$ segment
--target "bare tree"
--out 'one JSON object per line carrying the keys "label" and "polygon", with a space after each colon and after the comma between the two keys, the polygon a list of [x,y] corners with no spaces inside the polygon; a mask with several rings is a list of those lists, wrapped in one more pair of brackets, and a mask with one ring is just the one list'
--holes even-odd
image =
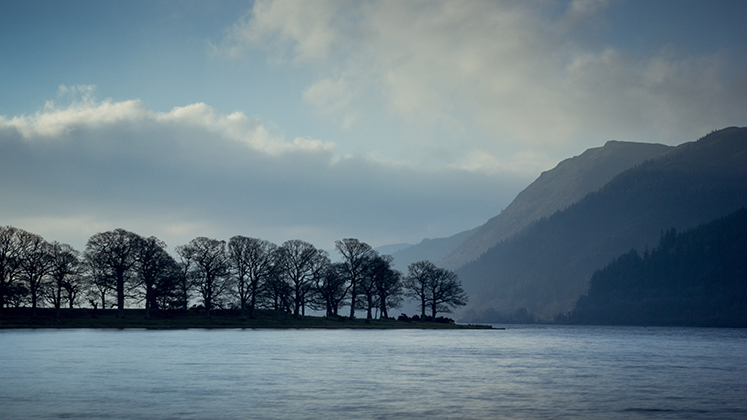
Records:
{"label": "bare tree", "polygon": [[176,305],[181,308],[186,312],[189,306],[190,295],[193,288],[192,273],[192,267],[193,263],[192,258],[192,252],[190,248],[178,247],[175,250],[180,260],[177,262],[179,270],[176,280],[176,288],[175,292],[176,296]]}
{"label": "bare tree", "polygon": [[227,279],[229,272],[229,266],[225,241],[203,237],[198,237],[178,249],[179,254],[189,255],[193,263],[191,271],[197,288],[201,296],[206,312],[206,317],[210,318],[213,305],[227,289],[228,285]]}
{"label": "bare tree", "polygon": [[268,278],[263,288],[265,302],[264,306],[278,312],[292,312],[292,290],[290,286],[287,282],[280,268],[272,272]]}
{"label": "bare tree", "polygon": [[420,301],[421,317],[425,317],[426,308],[430,309],[434,319],[438,312],[451,312],[451,308],[466,305],[468,298],[461,286],[457,276],[454,272],[437,267],[429,261],[421,261],[411,264],[408,268],[409,272],[404,284],[408,296]]}
{"label": "bare tree", "polygon": [[147,238],[140,238],[135,257],[136,263],[134,268],[139,284],[144,288],[145,294],[145,318],[151,318],[151,311],[158,308],[158,293],[169,293],[169,287],[163,287],[164,284],[170,285],[177,274],[178,270],[177,263],[165,250],[166,244],[154,236]]}
{"label": "bare tree", "polygon": [[429,261],[426,260],[413,263],[408,266],[408,274],[404,281],[405,293],[409,298],[419,300],[421,311],[421,317],[425,318],[425,312],[428,305],[428,298],[429,282],[431,281],[433,272],[438,269],[435,265]]}
{"label": "bare tree", "polygon": [[378,307],[376,286],[375,285],[374,279],[376,268],[376,262],[379,257],[378,253],[376,251],[372,251],[370,255],[365,260],[363,274],[359,282],[359,288],[362,298],[360,302],[361,307],[365,307],[366,311],[366,319],[373,319],[373,309]]}
{"label": "bare tree", "polygon": [[345,265],[341,263],[334,263],[328,265],[322,274],[315,279],[314,290],[314,302],[316,305],[316,309],[325,310],[327,317],[334,317],[338,316],[338,311],[347,293],[347,278]]}
{"label": "bare tree", "polygon": [[8,298],[15,294],[15,282],[21,260],[21,254],[25,246],[21,239],[27,236],[22,234],[23,230],[9,226],[0,227],[0,318],[4,317],[4,310]]}
{"label": "bare tree", "polygon": [[355,319],[355,314],[356,302],[358,295],[358,286],[363,277],[367,258],[374,252],[370,245],[353,238],[346,238],[335,242],[336,248],[342,256],[346,269],[349,284],[348,284],[351,300],[350,319]]}
{"label": "bare tree", "polygon": [[67,296],[71,309],[79,288],[74,287],[81,268],[80,253],[71,246],[67,244],[61,244],[55,241],[51,243],[50,249],[51,263],[49,274],[52,280],[50,286],[51,290],[47,295],[50,301],[54,306],[56,310],[56,318],[60,319],[60,313],[63,299]]}
{"label": "bare tree", "polygon": [[93,266],[98,270],[102,270],[105,275],[111,277],[115,285],[117,297],[118,317],[123,318],[125,315],[124,311],[125,303],[125,287],[132,279],[133,274],[132,270],[136,262],[136,257],[142,238],[137,234],[121,229],[94,234],[88,241],[84,257]]}
{"label": "bare tree", "polygon": [[109,302],[108,296],[109,292],[117,290],[114,278],[106,267],[96,259],[86,258],[84,255],[84,277],[86,285],[86,292],[88,301],[95,310],[100,300],[102,309],[106,309]]}
{"label": "bare tree", "polygon": [[315,279],[322,274],[322,270],[329,262],[326,252],[317,249],[311,244],[307,242],[299,240],[290,240],[283,243],[279,250],[280,257],[279,262],[281,269],[281,274],[287,281],[291,288],[293,299],[293,315],[298,318],[304,314],[307,296],[312,288]]}
{"label": "bare tree", "polygon": [[49,243],[44,240],[41,236],[24,231],[20,233],[20,241],[26,245],[22,247],[20,258],[19,274],[21,279],[25,283],[30,295],[32,310],[32,317],[37,317],[37,308],[39,301],[43,296],[44,288],[44,280],[50,269],[52,261],[52,257]]}
{"label": "bare tree", "polygon": [[454,308],[466,305],[468,301],[468,296],[462,288],[457,275],[453,272],[445,269],[439,268],[433,274],[432,280],[429,283],[429,289],[428,296],[432,317],[435,318],[438,312],[444,312],[449,313]]}
{"label": "bare tree", "polygon": [[231,269],[236,281],[236,292],[239,298],[241,307],[241,319],[245,319],[247,303],[249,303],[249,318],[253,319],[255,315],[255,308],[257,304],[257,295],[261,286],[269,277],[275,268],[275,259],[277,246],[266,240],[241,236],[233,236],[228,243],[228,252]]}
{"label": "bare tree", "polygon": [[72,276],[68,276],[63,283],[63,288],[65,292],[65,301],[67,301],[69,309],[73,309],[78,302],[80,294],[85,291],[84,284],[85,286],[85,278],[82,272],[83,266],[79,265],[80,271]]}
{"label": "bare tree", "polygon": [[389,255],[385,255],[376,257],[371,263],[370,269],[372,282],[374,287],[380,311],[380,317],[384,319],[389,317],[387,309],[400,307],[402,302],[402,288],[401,273],[392,268],[393,257]]}

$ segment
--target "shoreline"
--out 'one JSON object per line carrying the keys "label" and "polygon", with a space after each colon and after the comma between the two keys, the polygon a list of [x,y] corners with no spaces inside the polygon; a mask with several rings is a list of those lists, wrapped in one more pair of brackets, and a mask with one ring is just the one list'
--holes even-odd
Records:
{"label": "shoreline", "polygon": [[298,319],[289,314],[263,310],[257,311],[254,319],[241,319],[239,311],[216,311],[207,319],[203,312],[191,311],[186,313],[180,312],[160,311],[147,320],[144,315],[144,309],[126,309],[124,318],[118,318],[116,310],[97,310],[85,309],[63,310],[59,320],[55,316],[55,310],[47,308],[38,309],[37,317],[33,318],[27,308],[21,309],[5,309],[4,317],[0,321],[0,330],[21,329],[138,329],[161,330],[200,329],[427,329],[431,330],[478,329],[500,329],[487,325],[465,324],[413,321],[399,321],[395,319],[370,319],[362,318],[350,319],[345,317],[331,318],[320,316],[305,316]]}

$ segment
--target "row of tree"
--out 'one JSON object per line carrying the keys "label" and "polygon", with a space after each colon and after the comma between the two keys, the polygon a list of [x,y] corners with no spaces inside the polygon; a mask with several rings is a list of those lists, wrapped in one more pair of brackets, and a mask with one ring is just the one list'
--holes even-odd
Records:
{"label": "row of tree", "polygon": [[342,307],[349,306],[349,317],[354,319],[356,311],[365,309],[367,318],[389,318],[389,309],[401,307],[404,298],[417,300],[423,317],[428,310],[432,316],[466,304],[467,297],[456,274],[425,261],[411,264],[407,276],[393,269],[391,255],[381,255],[364,242],[350,238],[336,241],[336,249],[342,257],[340,262],[332,262],[327,253],[302,240],[289,240],[279,246],[262,239],[234,235],[229,241],[199,237],[175,249],[175,257],[168,253],[164,242],[155,237],[144,237],[123,229],[97,233],[88,240],[85,251],[81,253],[69,245],[45,241],[41,236],[13,227],[0,227],[0,318],[5,307],[30,306],[35,317],[37,307],[52,305],[59,317],[62,306],[73,308],[86,303],[95,310],[98,306],[118,308],[118,316],[123,317],[125,306],[144,307],[148,319],[154,310],[173,309],[187,310],[194,302],[204,308],[207,318],[215,308],[240,308],[242,319],[255,317],[255,309],[264,308],[290,313],[297,317],[305,315],[306,308],[325,312],[327,316],[337,316]]}

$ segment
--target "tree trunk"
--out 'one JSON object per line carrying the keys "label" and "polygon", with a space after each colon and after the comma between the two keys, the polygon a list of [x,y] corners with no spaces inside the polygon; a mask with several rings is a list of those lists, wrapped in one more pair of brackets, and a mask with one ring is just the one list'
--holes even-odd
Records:
{"label": "tree trunk", "polygon": [[118,313],[117,318],[125,318],[124,307],[124,278],[121,274],[117,280],[117,299]]}
{"label": "tree trunk", "polygon": [[146,320],[151,318],[150,308],[151,309],[152,292],[151,288],[147,285],[146,284],[146,289],[145,316]]}
{"label": "tree trunk", "polygon": [[256,282],[252,282],[252,286],[251,303],[249,310],[249,317],[250,319],[254,319],[255,315],[255,311],[254,313],[256,302],[256,298],[257,286]]}
{"label": "tree trunk", "polygon": [[56,319],[60,320],[61,310],[61,292],[62,288],[60,282],[58,282],[57,285],[56,295],[55,299]]}
{"label": "tree trunk", "polygon": [[357,296],[356,291],[356,285],[354,282],[351,291],[351,304],[350,315],[350,319],[354,319],[355,317],[355,305]]}
{"label": "tree trunk", "polygon": [[35,318],[37,317],[37,296],[35,291],[32,291],[31,295],[32,303],[32,317]]}

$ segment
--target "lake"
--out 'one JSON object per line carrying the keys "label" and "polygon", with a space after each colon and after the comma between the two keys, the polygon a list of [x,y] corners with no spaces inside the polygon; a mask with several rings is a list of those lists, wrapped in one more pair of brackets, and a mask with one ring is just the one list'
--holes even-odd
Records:
{"label": "lake", "polygon": [[508,326],[508,330],[189,330],[167,331],[120,330],[0,330],[0,418],[12,419],[432,419],[747,419],[747,330],[735,329],[547,326]]}

